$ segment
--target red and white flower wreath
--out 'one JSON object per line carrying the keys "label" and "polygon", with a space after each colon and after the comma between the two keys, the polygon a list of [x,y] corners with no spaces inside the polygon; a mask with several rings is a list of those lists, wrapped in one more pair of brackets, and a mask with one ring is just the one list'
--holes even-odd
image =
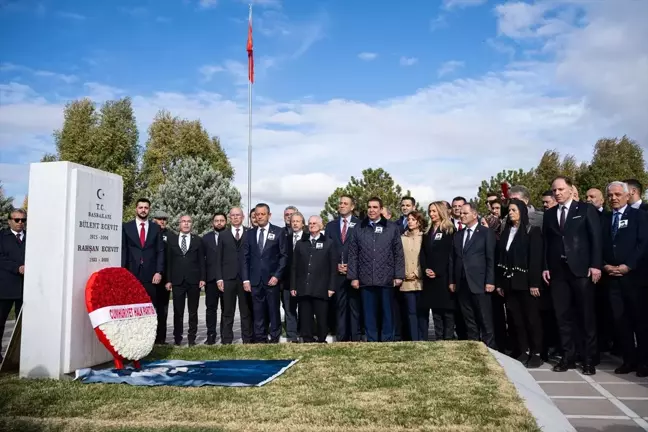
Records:
{"label": "red and white flower wreath", "polygon": [[157,317],[156,312],[149,296],[140,282],[126,268],[112,267],[100,270],[92,274],[86,285],[86,306],[94,329],[99,339],[114,357],[114,361],[116,369],[122,369],[124,360],[134,361],[135,368],[139,368],[139,361],[151,352],[155,340],[157,328]]}

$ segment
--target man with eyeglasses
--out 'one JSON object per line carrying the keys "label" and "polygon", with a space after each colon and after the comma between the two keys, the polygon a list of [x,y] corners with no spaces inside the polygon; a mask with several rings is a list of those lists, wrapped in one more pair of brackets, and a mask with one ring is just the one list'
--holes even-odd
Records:
{"label": "man with eyeglasses", "polygon": [[[15,306],[15,314],[16,318],[22,307],[23,299],[23,291],[25,267],[25,252],[26,236],[25,227],[27,219],[26,211],[22,209],[14,209],[8,216],[9,229],[0,231],[0,336],[4,334],[5,325],[11,309]],[[2,361],[2,348],[0,339],[0,361]]]}

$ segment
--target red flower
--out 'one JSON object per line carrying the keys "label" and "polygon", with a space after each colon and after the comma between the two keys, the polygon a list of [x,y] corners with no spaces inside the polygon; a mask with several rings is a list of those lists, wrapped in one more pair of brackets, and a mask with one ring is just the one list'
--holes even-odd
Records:
{"label": "red flower", "polygon": [[98,271],[92,274],[86,285],[86,304],[88,312],[109,306],[148,303],[152,301],[143,286],[132,273],[125,269],[120,267],[110,267]]}

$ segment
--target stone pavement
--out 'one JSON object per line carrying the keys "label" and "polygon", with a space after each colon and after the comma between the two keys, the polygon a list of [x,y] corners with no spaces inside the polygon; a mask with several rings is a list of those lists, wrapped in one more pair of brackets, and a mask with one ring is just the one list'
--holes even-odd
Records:
{"label": "stone pavement", "polygon": [[[648,378],[638,378],[633,374],[619,376],[612,372],[620,364],[618,359],[603,354],[601,364],[597,368],[597,374],[593,376],[584,376],[574,369],[564,373],[555,373],[551,371],[551,364],[546,364],[535,370],[530,370],[531,375],[553,401],[556,406],[563,412],[578,431],[587,432],[601,431],[614,432],[648,431]],[[204,295],[200,299],[197,343],[202,344],[206,339]],[[170,303],[167,332],[167,342],[173,342],[173,311]],[[6,350],[14,322],[8,321],[3,336],[3,351]],[[234,325],[234,343],[241,343],[241,330],[237,312]],[[185,311],[185,336],[183,343],[186,347],[187,315]],[[220,326],[221,314],[218,310],[218,326]],[[217,327],[219,337],[221,328]]]}

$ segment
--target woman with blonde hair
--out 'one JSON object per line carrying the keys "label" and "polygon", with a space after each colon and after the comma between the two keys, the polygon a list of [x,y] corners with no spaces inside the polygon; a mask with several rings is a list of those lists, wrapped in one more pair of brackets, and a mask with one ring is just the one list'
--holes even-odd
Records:
{"label": "woman with blonde hair", "polygon": [[420,333],[419,312],[420,295],[422,290],[422,274],[420,264],[420,253],[423,234],[426,226],[426,222],[422,214],[413,209],[407,216],[407,229],[401,237],[403,245],[405,268],[405,278],[400,288],[404,304],[403,311],[404,323],[407,323],[410,337],[412,341],[420,341],[422,338]]}
{"label": "woman with blonde hair", "polygon": [[452,248],[455,227],[449,216],[446,204],[442,201],[437,201],[430,204],[428,208],[431,224],[429,231],[423,237],[420,258],[421,267],[424,274],[422,301],[422,306],[419,311],[421,318],[421,328],[424,333],[422,337],[427,341],[429,321],[429,312],[432,308],[436,340],[450,340],[454,338],[455,324],[455,303],[454,294],[449,291],[449,259]]}

